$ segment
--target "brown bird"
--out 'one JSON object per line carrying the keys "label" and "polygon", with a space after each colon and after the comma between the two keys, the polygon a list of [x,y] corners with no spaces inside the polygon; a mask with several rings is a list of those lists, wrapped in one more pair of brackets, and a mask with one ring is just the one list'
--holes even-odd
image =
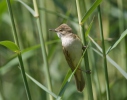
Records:
{"label": "brown bird", "polygon": [[[54,29],[50,29],[50,31],[52,31],[56,32],[58,36],[61,40],[62,41],[63,51],[66,59],[72,71],[74,71],[81,57],[83,52],[82,48],[83,46],[81,41],[77,35],[73,33],[71,28],[66,24],[63,24],[58,27],[59,28]],[[82,71],[80,70],[80,66],[78,66],[78,68],[75,73],[74,75],[75,77],[77,88],[78,91],[82,92],[85,86],[85,81],[83,77]]]}

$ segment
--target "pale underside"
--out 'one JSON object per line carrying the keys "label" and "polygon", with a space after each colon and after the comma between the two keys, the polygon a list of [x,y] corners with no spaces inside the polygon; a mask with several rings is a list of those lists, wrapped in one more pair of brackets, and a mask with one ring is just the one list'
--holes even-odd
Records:
{"label": "pale underside", "polygon": [[64,48],[68,53],[70,58],[74,65],[74,67],[76,67],[82,55],[82,44],[78,37],[77,36],[74,40],[74,37],[63,37],[61,38],[62,40],[62,45]]}

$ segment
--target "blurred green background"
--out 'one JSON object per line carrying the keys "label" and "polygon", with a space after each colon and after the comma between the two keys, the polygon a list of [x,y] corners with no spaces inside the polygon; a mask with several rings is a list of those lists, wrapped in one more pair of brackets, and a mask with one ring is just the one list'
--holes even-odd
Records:
{"label": "blurred green background", "polygon": [[[77,13],[76,4],[75,0],[37,0],[38,4],[43,34],[45,42],[47,55],[48,55],[49,71],[50,69],[51,80],[53,88],[53,92],[57,94],[59,93],[62,83],[69,69],[68,65],[64,57],[60,40],[55,33],[49,31],[50,28],[54,28],[58,27],[61,23],[67,23],[73,30],[77,34],[81,37],[79,30],[78,18]],[[41,53],[40,44],[37,26],[36,20],[28,10],[20,3],[16,1],[11,0],[11,4],[15,22],[18,35],[19,42],[21,50],[29,48],[33,46],[38,46],[38,48],[29,50],[23,54],[23,59],[25,67],[25,71],[35,79],[45,86],[47,86],[45,74],[45,70],[43,62],[43,58]],[[16,56],[13,52],[2,46],[0,46],[0,100],[27,100],[26,92],[24,86],[24,85],[19,67],[18,60]],[[105,42],[105,46],[106,50],[117,41],[120,36],[125,30],[127,26],[127,5],[126,7],[127,1],[125,0],[104,0],[101,4],[102,19],[104,36]],[[95,100],[106,100],[106,93],[104,72],[103,63],[102,57],[97,54],[98,53],[93,52],[91,48],[98,50],[93,43],[88,40],[90,44],[88,51],[89,61],[91,70],[92,84],[93,92]],[[127,81],[125,77],[119,73],[119,72],[112,64],[108,62],[108,69],[109,81],[111,100],[127,100]],[[10,17],[8,11],[6,0],[0,0],[0,41],[8,40],[13,42],[12,27]],[[119,44],[118,46],[109,53],[109,55],[123,70],[127,72],[127,35]],[[88,95],[86,89],[85,89],[83,94],[78,92],[76,89],[74,78],[69,84],[67,88],[63,97],[63,100],[88,100]],[[86,28],[87,28],[91,21],[94,15],[95,17],[93,23],[92,28],[89,34],[100,46],[102,46],[101,42],[100,35],[98,20],[98,13],[97,8],[88,18]],[[28,78],[28,82],[32,99],[33,100],[48,100],[46,92],[38,87],[38,86],[29,79]],[[95,0],[84,0],[86,5],[87,11],[92,5]],[[26,4],[33,8],[32,0],[23,0]]]}

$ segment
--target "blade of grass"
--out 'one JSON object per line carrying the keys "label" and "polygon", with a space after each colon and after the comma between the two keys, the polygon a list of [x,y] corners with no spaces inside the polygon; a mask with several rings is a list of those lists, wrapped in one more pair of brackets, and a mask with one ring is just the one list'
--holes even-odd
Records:
{"label": "blade of grass", "polygon": [[[18,61],[17,57],[16,59],[17,55],[15,53],[8,61],[3,64],[5,65],[0,66],[0,72],[3,76],[7,71],[8,73],[8,70],[12,68],[14,65],[19,64],[17,63]],[[29,57],[33,56],[34,53],[32,53],[33,51],[39,49],[40,48],[40,44],[33,46],[25,49],[21,51],[22,55],[24,60],[29,58]],[[8,40],[7,42],[9,42],[10,47],[9,45],[8,49],[9,47],[11,51],[12,49],[13,53],[14,51],[19,52],[17,45],[16,46],[13,42],[9,41]],[[46,42],[47,45],[50,45],[54,43],[58,42],[58,40],[56,40],[52,41]],[[6,42],[6,41],[5,41],[1,41],[0,43],[1,45],[4,43],[5,42]],[[1,43],[1,42],[3,43],[1,44]],[[4,44],[5,45],[7,43]]]}
{"label": "blade of grass", "polygon": [[107,54],[117,46],[127,34],[127,28],[121,35],[119,39],[115,42],[113,46],[109,47],[109,48],[106,53]]}
{"label": "blade of grass", "polygon": [[[3,76],[7,71],[8,73],[8,70],[12,68],[13,66],[14,68],[14,65],[18,64],[17,61],[18,63],[17,55],[15,54],[9,59],[11,60],[9,60],[5,63],[3,64],[5,65],[0,66],[0,72]],[[32,57],[34,53],[32,53],[33,51],[40,48],[40,44],[38,45],[36,45],[25,49],[21,51],[23,59],[25,60],[31,57],[31,55]],[[20,52],[16,49],[11,50],[14,52],[15,51]],[[11,49],[13,46],[10,45]],[[9,40],[9,42],[10,42],[10,41]],[[12,43],[13,43],[13,42],[12,41]],[[15,44],[14,43],[14,45],[15,45]],[[16,46],[16,48],[17,48],[17,47]]]}
{"label": "blade of grass", "polygon": [[[8,74],[6,73],[18,64],[18,59],[16,54],[14,54],[13,57],[10,58],[9,61],[7,61],[4,65],[0,66],[0,71],[1,75],[3,75]],[[24,61],[28,59],[34,55],[33,51],[29,51],[22,53],[22,58],[23,56]]]}
{"label": "blade of grass", "polygon": [[36,80],[28,74],[26,72],[27,77],[32,81],[38,86],[45,91],[51,95],[55,98],[57,98],[57,95],[52,92],[43,85]]}
{"label": "blade of grass", "polygon": [[25,7],[26,7],[27,10],[34,16],[35,15],[35,11],[25,3],[21,0],[14,0],[18,2],[19,2]]}
{"label": "blade of grass", "polygon": [[110,96],[109,83],[108,75],[107,62],[105,48],[104,38],[103,31],[102,20],[101,16],[101,12],[100,5],[98,7],[98,18],[99,22],[100,32],[102,43],[103,59],[104,63],[104,73],[105,71],[104,75],[105,73],[106,86],[107,100],[110,100]]}
{"label": "blade of grass", "polygon": [[102,1],[103,0],[96,0],[91,7],[86,13],[83,17],[80,24],[83,25],[87,19],[93,12]]}
{"label": "blade of grass", "polygon": [[86,32],[85,33],[85,37],[87,38],[89,34],[93,23],[94,17],[93,18]]}
{"label": "blade of grass", "polygon": [[[62,89],[68,80],[71,74],[72,74],[72,70],[71,72],[70,68],[66,75],[63,82],[60,90],[62,90]],[[60,92],[58,93],[60,94]],[[60,95],[60,96],[61,96],[62,95]]]}
{"label": "blade of grass", "polygon": [[73,71],[69,70],[62,84],[60,91],[56,100],[60,100],[62,97],[69,83],[69,81],[68,80],[72,73],[72,72]]}
{"label": "blade of grass", "polygon": [[[107,55],[106,54],[107,60],[120,72],[127,80],[127,73],[114,61]],[[99,50],[101,52],[102,52],[102,50],[100,46],[89,36],[88,35],[89,38],[93,43]],[[101,53],[97,53],[100,54],[101,54]],[[94,51],[95,51],[95,50],[94,49]],[[97,51],[97,50],[96,49],[96,51]]]}
{"label": "blade of grass", "polygon": [[[118,64],[107,55],[106,57],[109,62],[114,66],[115,66],[115,67],[127,80],[127,74]],[[103,57],[102,53],[100,53],[100,52],[93,48],[91,49],[94,51],[102,57]]]}
{"label": "blade of grass", "polygon": [[102,52],[102,50],[100,46],[88,35],[89,38],[99,50],[100,51]]}

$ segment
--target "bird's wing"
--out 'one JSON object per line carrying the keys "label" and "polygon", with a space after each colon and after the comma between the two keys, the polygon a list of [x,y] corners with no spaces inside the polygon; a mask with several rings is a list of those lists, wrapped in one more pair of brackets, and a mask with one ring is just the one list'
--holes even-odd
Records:
{"label": "bird's wing", "polygon": [[[85,81],[83,77],[82,71],[77,69],[77,70],[74,75],[75,77],[77,87],[78,91],[82,92],[85,86]],[[76,70],[75,69],[75,67],[69,54],[67,50],[63,47],[63,51],[66,59],[72,71]]]}
{"label": "bird's wing", "polygon": [[75,67],[69,54],[67,50],[63,47],[63,52],[65,56],[67,62],[72,71],[76,68]]}

